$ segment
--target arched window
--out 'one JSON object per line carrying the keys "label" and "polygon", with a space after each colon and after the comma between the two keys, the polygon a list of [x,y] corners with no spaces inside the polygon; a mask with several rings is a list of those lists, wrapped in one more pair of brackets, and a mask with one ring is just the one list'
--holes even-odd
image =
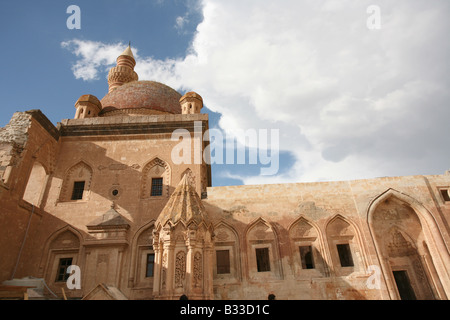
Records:
{"label": "arched window", "polygon": [[338,275],[347,275],[356,271],[365,271],[359,269],[364,269],[358,258],[360,255],[360,249],[356,234],[355,228],[341,216],[336,216],[327,225],[326,230],[327,238],[332,261],[335,272]]}
{"label": "arched window", "polygon": [[67,172],[65,176],[61,190],[60,197],[60,201],[72,201],[87,200],[90,189],[92,177],[93,172],[90,166],[85,163],[86,162],[81,161],[75,165],[70,168]]}
{"label": "arched window", "polygon": [[[67,272],[67,268],[72,265],[78,266],[82,269],[84,268],[80,263],[81,238],[80,237],[75,230],[70,227],[65,227],[48,238],[44,251],[46,256],[43,260],[45,263],[44,277],[49,287],[55,294],[59,294],[61,292],[61,288],[66,288],[66,282],[69,275]],[[66,294],[73,297],[78,296],[81,294],[79,290],[67,290]],[[81,288],[83,288],[84,284],[81,284]]]}
{"label": "arched window", "polygon": [[133,255],[134,259],[133,264],[135,265],[134,269],[134,273],[133,286],[141,288],[147,290],[151,290],[153,287],[154,272],[155,260],[155,254],[153,248],[153,224],[138,233],[135,242],[135,246]]}
{"label": "arched window", "polygon": [[169,165],[164,161],[158,158],[155,158],[145,165],[142,172],[142,179],[141,186],[140,195],[142,199],[149,199],[169,196],[169,191],[171,172]]}
{"label": "arched window", "polygon": [[403,299],[417,299],[424,300],[435,299],[433,284],[429,277],[434,273],[434,265],[429,252],[422,225],[418,216],[414,209],[405,202],[393,196],[392,196],[380,202],[372,214],[372,221],[371,226],[375,237],[375,241],[378,246],[382,261],[386,262],[385,267],[387,278],[391,280],[393,287],[397,289],[398,298]]}
{"label": "arched window", "polygon": [[249,263],[249,274],[252,279],[281,279],[281,268],[279,256],[277,236],[270,224],[260,218],[251,225],[250,226],[247,232],[247,248]]}
{"label": "arched window", "polygon": [[215,258],[214,279],[214,283],[229,283],[238,281],[241,277],[240,260],[239,261],[240,254],[239,239],[235,230],[230,226],[222,222],[221,222],[214,228],[215,238]]}
{"label": "arched window", "polygon": [[323,257],[323,249],[320,243],[318,228],[306,219],[301,217],[292,224],[289,229],[289,236],[291,240],[291,245],[293,249],[294,273],[299,277],[303,276],[308,277],[315,273],[326,273],[324,260]]}

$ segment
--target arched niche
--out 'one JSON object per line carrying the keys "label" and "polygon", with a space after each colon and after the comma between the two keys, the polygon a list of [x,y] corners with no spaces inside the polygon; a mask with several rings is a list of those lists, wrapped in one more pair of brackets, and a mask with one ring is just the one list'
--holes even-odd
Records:
{"label": "arched niche", "polygon": [[326,268],[324,256],[323,240],[321,238],[319,230],[313,223],[304,217],[300,217],[289,226],[288,230],[291,243],[294,273],[296,277],[310,277],[315,275],[326,274]]}
{"label": "arched niche", "polygon": [[91,185],[93,173],[92,167],[85,162],[81,161],[68,169],[65,174],[60,194],[59,201],[70,201],[87,200],[89,196]]}
{"label": "arched niche", "polygon": [[171,181],[171,171],[170,167],[167,162],[157,157],[150,161],[143,167],[142,174],[142,178],[140,191],[140,195],[141,199],[150,199],[169,196],[169,189]]}
{"label": "arched niche", "polygon": [[260,218],[249,225],[246,234],[248,266],[248,270],[250,279],[260,280],[267,279],[282,279],[282,271],[278,243],[278,238],[271,224],[261,218]]}
{"label": "arched niche", "polygon": [[326,237],[331,259],[331,268],[336,276],[347,276],[354,272],[365,272],[364,263],[361,252],[361,245],[356,227],[347,219],[340,215],[335,215],[326,225]]}
{"label": "arched niche", "polygon": [[[81,241],[81,236],[77,230],[69,226],[67,226],[52,234],[47,240],[44,249],[44,255],[42,261],[44,264],[44,273],[43,275],[46,282],[53,292],[58,294],[61,292],[61,288],[66,288],[66,282],[69,275],[66,271],[68,266],[73,265],[79,266],[81,271],[81,281],[83,278],[83,270],[81,252],[82,248]],[[72,290],[67,294],[75,296],[78,294],[78,290]],[[83,288],[83,283],[81,283],[81,288]]]}
{"label": "arched niche", "polygon": [[129,286],[137,290],[144,290],[148,288],[150,295],[153,289],[155,254],[153,248],[153,238],[154,222],[152,221],[141,228],[136,234],[133,240],[132,248],[131,263],[132,267],[131,268],[132,273],[129,279]]}
{"label": "arched niche", "polygon": [[240,253],[240,244],[238,235],[234,228],[226,223],[222,221],[214,226],[215,238],[215,246],[214,259],[215,263],[213,273],[215,284],[229,283],[238,282],[241,278]]}
{"label": "arched niche", "polygon": [[35,206],[39,207],[40,205],[47,181],[48,176],[47,171],[41,162],[35,161],[28,179],[28,181],[24,192],[23,199],[28,202]]}
{"label": "arched niche", "polygon": [[440,255],[435,255],[441,241],[441,236],[439,232],[431,232],[432,229],[436,230],[435,222],[426,210],[415,200],[394,190],[390,190],[374,201],[369,208],[368,217],[369,228],[371,232],[387,286],[389,295],[393,299],[418,299],[422,300],[447,298],[443,285],[445,281],[441,281],[435,261],[448,256],[448,250],[440,251]]}

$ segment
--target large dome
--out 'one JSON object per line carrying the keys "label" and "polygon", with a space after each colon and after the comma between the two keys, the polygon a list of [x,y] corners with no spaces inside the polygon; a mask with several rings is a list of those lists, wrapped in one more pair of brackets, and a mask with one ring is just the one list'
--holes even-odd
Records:
{"label": "large dome", "polygon": [[181,94],[168,86],[158,82],[152,81],[134,81],[122,85],[116,88],[106,95],[101,101],[102,107],[102,113],[112,112],[118,110],[134,110],[141,109],[152,110],[158,113],[164,113],[181,114],[181,109],[180,102]]}

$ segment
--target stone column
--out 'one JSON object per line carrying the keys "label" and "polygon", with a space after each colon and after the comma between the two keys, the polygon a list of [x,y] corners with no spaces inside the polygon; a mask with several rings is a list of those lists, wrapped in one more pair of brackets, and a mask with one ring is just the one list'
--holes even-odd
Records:
{"label": "stone column", "polygon": [[194,257],[196,245],[196,230],[188,229],[186,232],[186,244],[187,248],[186,263],[186,294],[192,297],[192,294],[195,294],[195,290],[193,290],[194,263]]}
{"label": "stone column", "polygon": [[155,298],[159,296],[160,292],[161,277],[162,261],[162,247],[159,238],[159,233],[154,230],[153,231],[153,248],[155,256],[154,263],[154,272],[153,293],[153,297]]}

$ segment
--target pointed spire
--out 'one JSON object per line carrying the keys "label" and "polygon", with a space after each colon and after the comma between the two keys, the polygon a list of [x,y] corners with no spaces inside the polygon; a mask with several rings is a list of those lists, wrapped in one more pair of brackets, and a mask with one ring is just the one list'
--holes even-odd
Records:
{"label": "pointed spire", "polygon": [[126,83],[134,81],[138,81],[138,76],[134,70],[136,63],[131,48],[131,42],[129,42],[129,45],[117,59],[117,63],[116,67],[111,68],[108,77],[109,92],[122,85]]}
{"label": "pointed spire", "polygon": [[164,208],[161,212],[155,224],[163,226],[170,221],[172,225],[174,225],[181,221],[186,225],[192,222],[199,224],[202,222],[209,224],[209,217],[194,187],[190,184],[188,175],[184,175]]}
{"label": "pointed spire", "polygon": [[125,49],[121,55],[122,56],[128,56],[133,58],[134,60],[134,56],[131,49],[131,42],[129,42],[129,44],[127,48]]}

